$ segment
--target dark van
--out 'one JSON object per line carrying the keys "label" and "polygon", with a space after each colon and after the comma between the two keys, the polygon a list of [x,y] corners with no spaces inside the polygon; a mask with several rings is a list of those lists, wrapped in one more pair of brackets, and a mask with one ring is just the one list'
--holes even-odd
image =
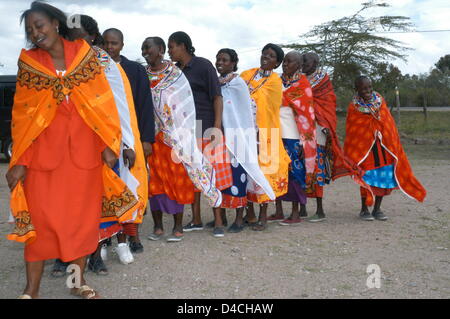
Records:
{"label": "dark van", "polygon": [[16,75],[0,75],[0,144],[1,142],[0,148],[1,152],[5,155],[8,161],[10,160],[11,156],[12,148],[11,129],[12,109],[14,97],[16,86]]}

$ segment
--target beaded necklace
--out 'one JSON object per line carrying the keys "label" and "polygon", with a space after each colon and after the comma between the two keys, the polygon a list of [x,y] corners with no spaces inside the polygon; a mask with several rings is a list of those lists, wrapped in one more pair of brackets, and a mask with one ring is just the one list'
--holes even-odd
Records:
{"label": "beaded necklace", "polygon": [[301,75],[302,74],[298,71],[297,71],[290,77],[286,77],[283,73],[281,77],[283,84],[283,85],[285,88],[289,88],[289,87],[300,79]]}
{"label": "beaded necklace", "polygon": [[156,86],[162,78],[164,78],[168,72],[170,72],[169,68],[171,64],[169,61],[165,60],[163,61],[164,67],[162,70],[158,71],[152,71],[150,66],[149,64],[146,68],[148,76],[150,82],[152,87]]}
{"label": "beaded necklace", "polygon": [[238,74],[232,72],[223,77],[224,76],[220,76],[219,78],[219,82],[222,86],[228,83],[232,80],[238,76]]}
{"label": "beaded necklace", "polygon": [[318,69],[313,73],[307,76],[308,79],[310,83],[311,87],[315,87],[317,85],[322,81],[326,74],[327,73],[320,69]]}
{"label": "beaded necklace", "polygon": [[[246,81],[246,83],[249,88],[250,94],[251,94],[257,90],[264,85],[267,80],[268,80],[270,76],[273,72],[273,70],[267,71],[265,71],[260,68],[261,69],[258,69],[250,79],[251,80]],[[250,83],[258,74],[263,77],[265,77],[264,81],[263,81],[255,88],[254,89]]]}
{"label": "beaded necklace", "polygon": [[371,114],[375,119],[380,120],[380,109],[382,102],[382,98],[380,94],[374,91],[373,90],[371,98],[369,102],[365,102],[362,97],[358,96],[360,95],[355,95],[353,99],[353,102],[359,112],[365,113],[367,114]]}

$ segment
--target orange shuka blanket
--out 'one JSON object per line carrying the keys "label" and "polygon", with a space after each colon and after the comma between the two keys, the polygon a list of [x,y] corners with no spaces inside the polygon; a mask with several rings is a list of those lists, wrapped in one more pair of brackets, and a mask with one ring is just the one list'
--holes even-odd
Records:
{"label": "orange shuka blanket", "polygon": [[351,102],[348,108],[346,127],[346,135],[344,145],[344,152],[350,159],[359,165],[365,160],[372,148],[378,136],[382,146],[394,157],[395,161],[394,175],[401,191],[409,197],[417,200],[422,203],[426,196],[426,190],[414,175],[409,162],[401,144],[397,128],[384,99],[379,94],[375,92],[381,102],[379,109],[372,109],[372,113],[368,111],[365,113],[359,110],[360,106],[355,101]]}
{"label": "orange shuka blanket", "polygon": [[[121,131],[119,117],[112,93],[105,75],[97,59],[96,54],[84,40],[78,40],[73,42],[62,39],[66,57],[66,62],[71,61],[70,65],[66,65],[67,70],[64,76],[58,76],[42,63],[43,49],[34,49],[29,51],[23,50],[19,58],[16,91],[12,115],[12,128],[13,150],[10,167],[16,165],[20,158],[31,145],[36,138],[47,128],[54,118],[58,107],[68,94],[75,105],[78,112],[85,122],[117,156],[119,156],[121,139]],[[114,212],[119,219],[127,220],[138,203],[131,192],[112,170],[104,163],[103,170],[104,193],[103,198],[103,210]],[[19,182],[11,194],[11,208],[12,214],[15,219],[15,227],[12,233],[8,235],[8,239],[26,243],[32,242],[38,235],[33,227],[22,183]]]}
{"label": "orange shuka blanket", "polygon": [[311,83],[312,89],[313,91],[315,115],[317,123],[321,126],[328,129],[330,134],[332,151],[333,156],[332,161],[332,179],[334,180],[340,177],[350,175],[362,177],[362,172],[356,168],[354,163],[346,157],[340,145],[336,130],[337,126],[336,105],[336,96],[330,79],[328,74],[324,74],[322,80],[317,83]]}
{"label": "orange shuka blanket", "polygon": [[[308,77],[312,88],[314,100],[314,108],[316,120],[319,125],[327,129],[329,134],[328,138],[331,145],[332,156],[331,163],[331,171],[332,179],[334,180],[341,177],[350,175],[357,184],[365,188],[370,188],[363,180],[364,171],[357,166],[349,157],[345,156],[344,152],[341,147],[339,141],[336,131],[337,126],[336,105],[336,96],[329,75],[320,70],[318,70],[312,75]],[[373,205],[373,196],[369,196],[366,201],[367,205]]]}

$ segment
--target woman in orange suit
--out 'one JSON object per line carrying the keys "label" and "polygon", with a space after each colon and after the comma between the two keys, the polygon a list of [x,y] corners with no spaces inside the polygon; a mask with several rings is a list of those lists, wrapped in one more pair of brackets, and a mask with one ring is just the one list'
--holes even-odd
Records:
{"label": "woman in orange suit", "polygon": [[98,229],[102,210],[114,211],[118,216],[134,205],[128,189],[122,185],[111,169],[116,162],[120,149],[121,134],[119,117],[111,90],[95,53],[84,40],[71,41],[71,31],[66,24],[66,16],[58,9],[47,4],[35,1],[22,15],[21,21],[25,21],[26,36],[32,46],[30,50],[22,50],[18,63],[19,67],[12,119],[13,154],[6,177],[11,191],[11,209],[16,228],[7,238],[25,243],[25,257],[27,277],[27,284],[21,299],[37,298],[45,260],[58,258],[78,266],[77,276],[71,293],[86,299],[98,298],[98,293],[87,285],[83,276],[87,256],[96,250],[98,242]]}

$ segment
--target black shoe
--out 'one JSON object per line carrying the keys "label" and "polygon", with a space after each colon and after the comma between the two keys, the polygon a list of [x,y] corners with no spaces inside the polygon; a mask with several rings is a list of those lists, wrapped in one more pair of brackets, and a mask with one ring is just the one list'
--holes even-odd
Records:
{"label": "black shoe", "polygon": [[234,223],[228,228],[228,232],[233,233],[238,233],[242,231],[245,227],[244,225],[240,225],[240,226],[235,223]]}
{"label": "black shoe", "polygon": [[388,219],[388,218],[383,212],[379,211],[375,212],[373,212],[372,215],[376,220],[379,220],[384,221]]}
{"label": "black shoe", "polygon": [[198,231],[203,230],[203,224],[193,224],[190,222],[185,226],[183,227],[183,231],[185,232]]}
{"label": "black shoe", "polygon": [[102,259],[100,256],[96,258],[91,256],[89,259],[88,265],[88,269],[97,274],[98,275],[108,275],[108,271],[107,268]]}
{"label": "black shoe", "polygon": [[374,219],[374,218],[370,213],[369,211],[361,211],[360,213],[360,217],[362,220],[369,221],[373,221]]}
{"label": "black shoe", "polygon": [[213,236],[217,238],[220,238],[224,237],[224,229],[221,227],[215,227],[213,231]]}
{"label": "black shoe", "polygon": [[131,252],[134,253],[142,253],[144,249],[142,244],[139,242],[134,242],[130,241],[129,246]]}
{"label": "black shoe", "polygon": [[61,261],[60,259],[56,259],[51,272],[51,276],[55,278],[57,278],[64,277],[66,273],[67,267],[68,267],[70,263]]}
{"label": "black shoe", "polygon": [[[215,222],[214,220],[210,222],[209,222],[206,224],[205,225],[206,228],[214,228],[215,226]],[[226,227],[228,226],[228,224],[227,220],[224,220],[223,222],[223,226]]]}

